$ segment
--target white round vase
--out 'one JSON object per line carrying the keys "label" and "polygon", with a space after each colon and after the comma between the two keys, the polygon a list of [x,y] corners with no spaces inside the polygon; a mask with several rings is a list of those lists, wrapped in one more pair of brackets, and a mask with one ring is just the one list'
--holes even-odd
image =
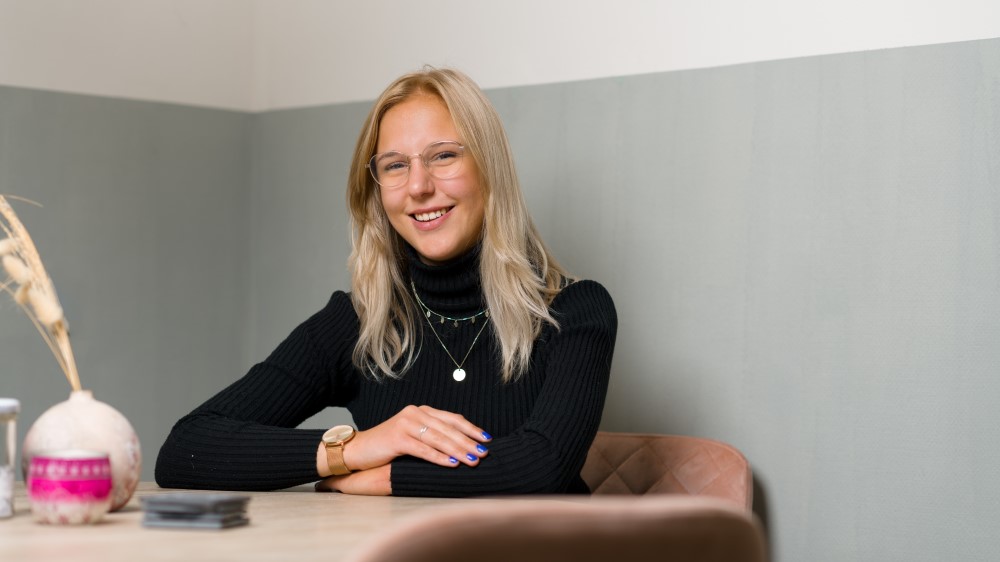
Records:
{"label": "white round vase", "polygon": [[141,451],[138,437],[128,420],[114,408],[93,398],[91,390],[72,391],[68,400],[52,406],[35,421],[25,437],[22,448],[22,468],[25,474],[32,458],[38,453],[70,449],[82,449],[105,452],[109,455],[112,475],[111,511],[118,510],[128,502],[137,487],[141,471]]}

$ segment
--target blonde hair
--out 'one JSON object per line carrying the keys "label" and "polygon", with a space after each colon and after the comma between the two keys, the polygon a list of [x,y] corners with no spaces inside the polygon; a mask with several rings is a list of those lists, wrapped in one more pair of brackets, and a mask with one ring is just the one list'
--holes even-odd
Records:
{"label": "blonde hair", "polygon": [[355,365],[374,376],[400,378],[416,359],[416,334],[422,318],[408,290],[408,272],[403,240],[391,225],[383,209],[377,186],[365,166],[376,150],[380,123],[388,110],[415,95],[434,95],[445,103],[466,150],[466,157],[473,157],[479,172],[479,182],[486,204],[479,265],[483,290],[502,360],[502,377],[505,383],[518,378],[528,369],[533,345],[545,323],[559,327],[548,306],[569,277],[545,247],[529,215],[516,174],[512,153],[501,120],[489,100],[471,78],[453,69],[427,68],[401,77],[388,86],[375,103],[362,128],[351,164],[347,194],[352,223],[352,251],[349,261],[352,277],[352,302],[360,320],[359,339],[352,355]]}

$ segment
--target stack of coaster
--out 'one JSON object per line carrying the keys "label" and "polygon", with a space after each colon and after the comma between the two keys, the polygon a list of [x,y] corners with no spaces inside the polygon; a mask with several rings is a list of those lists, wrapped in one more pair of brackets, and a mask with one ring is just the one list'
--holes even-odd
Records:
{"label": "stack of coaster", "polygon": [[246,516],[246,506],[250,498],[242,495],[222,493],[169,493],[140,498],[144,511],[143,525],[147,527],[158,527],[220,529],[248,524],[249,520]]}

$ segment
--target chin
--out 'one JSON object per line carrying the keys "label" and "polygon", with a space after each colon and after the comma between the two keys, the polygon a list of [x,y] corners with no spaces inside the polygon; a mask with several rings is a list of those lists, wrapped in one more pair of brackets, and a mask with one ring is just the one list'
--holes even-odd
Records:
{"label": "chin", "polygon": [[428,254],[418,251],[418,253],[424,262],[433,265],[437,265],[445,263],[458,257],[461,254],[444,254],[440,255]]}
{"label": "chin", "polygon": [[446,249],[422,247],[416,244],[414,248],[424,262],[435,264],[443,263],[458,258],[467,250],[459,249]]}

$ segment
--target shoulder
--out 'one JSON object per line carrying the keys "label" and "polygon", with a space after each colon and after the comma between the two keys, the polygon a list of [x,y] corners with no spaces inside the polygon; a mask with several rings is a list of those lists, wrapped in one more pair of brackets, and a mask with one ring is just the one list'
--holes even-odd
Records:
{"label": "shoulder", "polygon": [[337,310],[343,310],[348,309],[353,313],[354,309],[350,293],[345,291],[338,290],[333,292],[325,308],[328,309],[333,308]]}
{"label": "shoulder", "polygon": [[566,285],[555,298],[550,307],[554,315],[561,325],[580,323],[595,323],[607,325],[613,330],[617,325],[617,315],[614,302],[610,294],[604,286],[594,280],[579,280]]}
{"label": "shoulder", "polygon": [[358,318],[349,293],[342,291],[335,291],[331,296],[325,306],[309,318],[306,323],[312,330],[325,331],[339,327],[345,327],[356,330]]}
{"label": "shoulder", "polygon": [[350,293],[338,290],[332,293],[326,304],[320,311],[316,313],[316,316],[333,314],[340,315],[347,313],[355,317],[357,316],[351,299]]}
{"label": "shoulder", "polygon": [[605,287],[596,281],[584,279],[571,282],[563,287],[552,303],[552,308],[558,310],[566,308],[586,307],[593,306],[614,308],[614,303],[612,297]]}

